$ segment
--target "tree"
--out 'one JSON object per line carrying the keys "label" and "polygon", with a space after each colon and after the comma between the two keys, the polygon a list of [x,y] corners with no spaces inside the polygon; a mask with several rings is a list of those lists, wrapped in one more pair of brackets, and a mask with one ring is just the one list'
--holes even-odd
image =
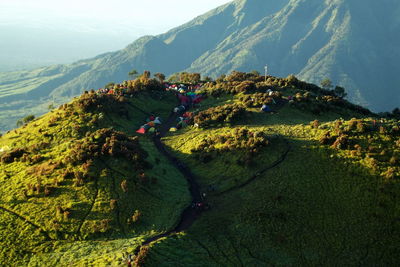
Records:
{"label": "tree", "polygon": [[225,73],[224,75],[223,73],[221,76],[216,79],[217,84],[218,83],[220,83],[224,82],[224,81],[226,77]]}
{"label": "tree", "polygon": [[163,83],[165,79],[165,75],[161,73],[157,73],[153,75],[161,82],[159,83]]}
{"label": "tree", "polygon": [[321,84],[321,87],[327,90],[331,90],[333,86],[331,80],[327,78],[326,77],[323,81],[322,79],[320,86]]}
{"label": "tree", "polygon": [[168,79],[169,82],[174,83],[179,82],[179,73],[175,73],[171,75]]}
{"label": "tree", "polygon": [[133,69],[128,73],[129,77],[131,77],[133,80],[138,74],[137,70]]}
{"label": "tree", "polygon": [[25,124],[26,124],[31,121],[35,119],[35,116],[33,115],[29,115],[17,121],[16,125],[18,126],[16,127],[19,127]]}
{"label": "tree", "polygon": [[106,88],[110,89],[114,87],[115,83],[113,82],[111,82],[107,84],[106,83],[105,88]]}
{"label": "tree", "polygon": [[338,97],[343,98],[347,96],[347,93],[345,92],[345,88],[338,86],[336,86],[334,90],[334,92]]}
{"label": "tree", "polygon": [[392,115],[396,118],[400,118],[400,109],[399,108],[395,108],[392,112]]}
{"label": "tree", "polygon": [[146,69],[143,73],[142,77],[145,79],[149,79],[151,75],[151,72],[150,71],[146,71]]}
{"label": "tree", "polygon": [[35,119],[35,116],[33,115],[29,115],[25,117],[24,116],[23,121],[25,124]]}
{"label": "tree", "polygon": [[182,83],[190,82],[187,80],[189,80],[188,75],[189,77],[189,73],[185,72],[181,72],[179,75],[179,81]]}
{"label": "tree", "polygon": [[201,74],[199,73],[192,73],[190,76],[190,82],[194,84],[196,84],[200,82],[201,78]]}
{"label": "tree", "polygon": [[212,82],[213,80],[211,77],[207,76],[206,77],[205,76],[203,80],[205,81],[203,82]]}

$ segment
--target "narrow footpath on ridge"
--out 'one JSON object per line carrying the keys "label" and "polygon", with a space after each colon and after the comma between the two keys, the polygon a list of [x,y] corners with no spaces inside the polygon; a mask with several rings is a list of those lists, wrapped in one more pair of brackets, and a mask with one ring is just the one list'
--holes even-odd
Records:
{"label": "narrow footpath on ridge", "polygon": [[[161,141],[161,138],[164,137],[171,127],[176,124],[176,121],[179,116],[178,113],[171,112],[167,120],[162,124],[158,135],[154,136],[152,139],[154,144],[159,152],[167,158],[185,177],[189,185],[189,189],[192,199],[191,204],[182,212],[180,220],[174,228],[164,233],[154,236],[143,241],[141,245],[136,248],[133,255],[137,256],[142,248],[147,246],[151,243],[165,237],[173,235],[188,229],[191,226],[204,210],[194,208],[193,204],[195,203],[204,202],[200,191],[200,187],[194,175],[187,166],[180,161],[167,150]],[[226,193],[243,187],[254,181],[257,177],[271,169],[281,164],[285,160],[287,155],[292,148],[286,140],[287,148],[279,158],[269,166],[261,170],[243,183],[235,187],[229,189],[216,195],[221,195]],[[286,101],[280,101],[277,105],[277,111],[285,105]],[[131,106],[145,114],[150,115],[149,113],[142,110],[133,105]]]}
{"label": "narrow footpath on ridge", "polygon": [[191,195],[192,201],[190,205],[183,210],[180,220],[174,228],[166,232],[152,237],[144,241],[134,252],[135,256],[137,256],[141,248],[148,245],[153,242],[165,237],[181,232],[188,229],[194,222],[199,216],[203,211],[200,209],[195,209],[192,204],[202,202],[202,199],[200,191],[200,187],[197,182],[193,174],[188,167],[181,162],[175,157],[168,152],[163,144],[162,145],[161,139],[175,123],[178,117],[178,113],[171,113],[167,120],[163,123],[158,136],[154,136],[152,139],[154,144],[160,153],[166,157],[185,177],[189,185],[189,190]]}

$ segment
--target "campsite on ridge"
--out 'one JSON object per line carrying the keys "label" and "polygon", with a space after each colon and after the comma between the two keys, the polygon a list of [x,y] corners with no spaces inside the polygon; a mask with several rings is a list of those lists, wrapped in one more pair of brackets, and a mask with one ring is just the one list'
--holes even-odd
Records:
{"label": "campsite on ridge", "polygon": [[171,81],[152,77],[149,70],[133,79],[90,90],[42,116],[25,122],[23,126],[0,137],[0,224],[2,236],[0,256],[2,263],[11,266],[71,265],[76,266],[160,266],[181,265],[190,266],[327,265],[376,265],[395,266],[399,259],[400,209],[398,199],[400,191],[400,120],[394,113],[381,118],[367,109],[349,102],[336,93],[302,81],[291,75],[285,78],[234,71],[215,80],[203,78],[200,74],[182,73]]}
{"label": "campsite on ridge", "polygon": [[253,70],[263,71],[266,64],[270,74],[283,77],[293,74],[303,80],[318,84],[327,77],[334,83],[346,88],[349,100],[377,112],[390,112],[400,104],[398,66],[400,40],[397,33],[400,32],[398,20],[399,1],[393,0],[376,1],[372,0],[357,1],[343,0],[326,1],[316,0],[236,0],[215,9],[163,34],[152,36],[144,36],[121,50],[78,61],[71,64],[50,66],[28,71],[0,73],[0,131],[6,131],[14,128],[17,120],[31,114],[40,115],[48,111],[47,107],[51,104],[58,105],[69,101],[74,97],[91,88],[98,88],[111,81],[122,81],[127,79],[127,73],[134,68],[141,72],[145,70],[163,73],[168,76],[181,71],[202,73],[215,79],[221,75],[236,70],[249,72]]}
{"label": "campsite on ridge", "polygon": [[[0,32],[5,29],[0,47],[10,46],[12,52],[3,51],[1,68],[37,64],[43,67],[0,73],[0,267],[83,266],[149,267],[178,266],[198,267],[243,266],[400,266],[400,103],[398,65],[400,58],[400,0],[344,0],[208,0],[134,1],[64,0],[6,1],[0,3]],[[133,36],[141,36],[124,48],[67,64],[41,65],[75,55],[92,55],[109,47],[116,49]],[[53,33],[50,39],[42,38],[41,32]],[[22,32],[13,30],[14,24],[23,25]],[[76,47],[72,54],[68,47]]]}

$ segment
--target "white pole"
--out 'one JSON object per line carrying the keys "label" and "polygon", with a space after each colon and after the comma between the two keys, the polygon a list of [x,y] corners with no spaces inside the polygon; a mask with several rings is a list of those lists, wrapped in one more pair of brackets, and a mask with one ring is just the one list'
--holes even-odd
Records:
{"label": "white pole", "polygon": [[264,68],[265,68],[265,83],[267,79],[268,68],[267,64]]}

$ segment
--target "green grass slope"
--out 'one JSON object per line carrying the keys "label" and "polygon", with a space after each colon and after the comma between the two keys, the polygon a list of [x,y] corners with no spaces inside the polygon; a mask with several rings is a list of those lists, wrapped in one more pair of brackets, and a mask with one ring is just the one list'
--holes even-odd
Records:
{"label": "green grass slope", "polygon": [[[293,75],[286,78],[269,77],[266,81],[257,74],[234,72],[221,80],[204,84],[201,90],[205,99],[190,110],[191,121],[187,127],[166,134],[160,141],[175,159],[172,160],[158,150],[149,135],[137,137],[136,130],[151,112],[176,125],[176,116],[167,118],[177,101],[173,93],[147,90],[135,93],[133,97],[120,97],[87,93],[65,105],[0,138],[0,195],[1,263],[13,266],[59,265],[64,266],[124,266],[122,258],[126,253],[134,255],[135,265],[142,266],[334,266],[340,265],[395,266],[399,263],[400,207],[398,199],[400,191],[400,121],[393,118],[378,118],[374,114],[339,97],[333,92],[299,81]],[[171,231],[178,223],[184,210],[191,203],[186,167],[191,170],[210,209],[203,211],[191,226],[182,231],[147,242],[151,238]],[[268,104],[272,112],[260,111],[263,104]]]}
{"label": "green grass slope", "polygon": [[[210,96],[199,109],[198,117],[209,122],[199,123],[207,128],[192,127],[163,138],[170,151],[189,166],[197,177],[211,209],[203,213],[202,217],[186,232],[154,243],[140,255],[142,266],[301,266],[372,265],[396,266],[399,260],[400,207],[398,203],[399,189],[400,124],[398,120],[380,120],[356,106],[350,107],[331,100],[327,106],[318,100],[324,98],[323,94],[302,90],[300,86],[274,87],[284,100],[290,95],[295,97],[293,102],[270,104],[275,113],[266,113],[259,111],[259,104],[242,102],[246,94],[261,99],[249,91],[239,92],[225,83],[225,90],[228,94],[221,92],[219,83],[209,87]],[[245,106],[245,114],[234,120],[227,120],[226,109],[216,109],[218,100],[220,106],[235,103]],[[255,136],[266,136],[267,143],[254,142]],[[199,116],[204,110],[215,116]]]}
{"label": "green grass slope", "polygon": [[0,256],[2,264],[14,266],[40,266],[45,262],[52,265],[76,265],[119,264],[123,252],[132,252],[142,239],[168,230],[179,221],[181,211],[190,201],[185,178],[161,156],[149,139],[134,137],[136,129],[143,124],[147,114],[141,113],[140,109],[163,116],[168,115],[175,102],[173,95],[164,95],[162,101],[153,98],[161,94],[142,93],[132,98],[127,98],[104,95],[87,94],[59,108],[21,128],[11,132],[0,139],[0,147],[6,151],[1,154],[0,172],[1,196],[0,202],[1,240],[1,248]]}

